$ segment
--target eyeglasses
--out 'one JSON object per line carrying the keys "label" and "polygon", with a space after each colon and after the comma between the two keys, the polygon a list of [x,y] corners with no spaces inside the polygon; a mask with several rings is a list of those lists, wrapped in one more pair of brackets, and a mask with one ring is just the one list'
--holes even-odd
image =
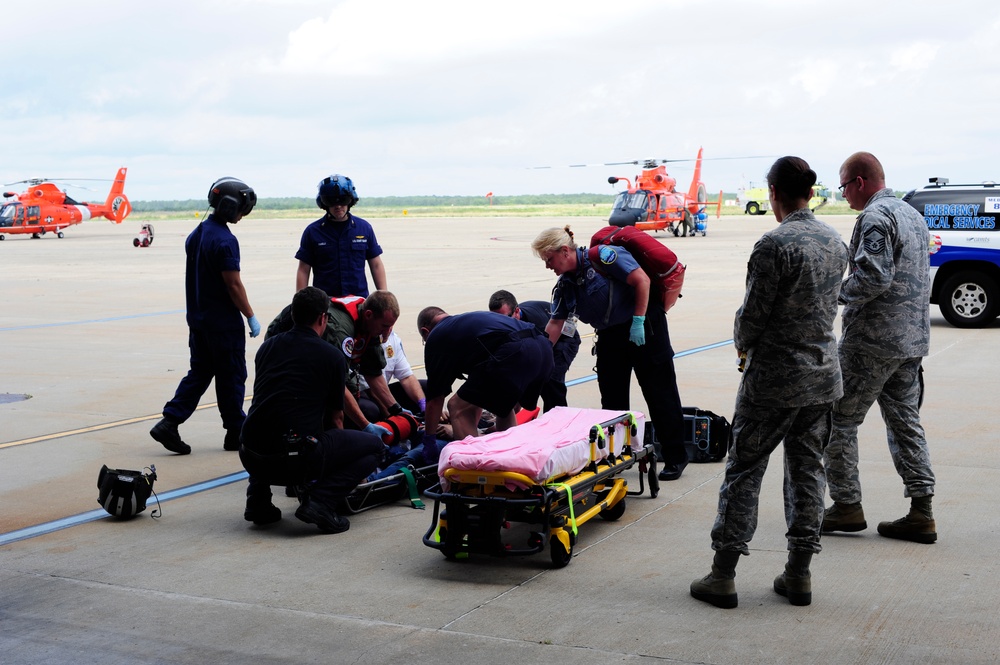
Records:
{"label": "eyeglasses", "polygon": [[847,187],[852,183],[857,181],[862,176],[855,176],[855,177],[840,185],[838,189],[843,196]]}

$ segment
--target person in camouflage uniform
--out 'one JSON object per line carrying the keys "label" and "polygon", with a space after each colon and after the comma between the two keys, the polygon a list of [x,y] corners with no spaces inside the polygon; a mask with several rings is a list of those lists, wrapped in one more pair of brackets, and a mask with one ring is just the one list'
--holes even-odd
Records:
{"label": "person in camouflage uniform", "polygon": [[722,608],[736,607],[735,566],[741,554],[749,554],[748,544],[755,533],[761,484],[771,453],[784,441],[784,499],[789,557],[784,573],[774,580],[774,590],[798,606],[811,603],[810,560],[819,550],[825,491],[823,452],[830,438],[833,404],[843,395],[834,328],[840,286],[847,264],[847,250],[839,234],[827,224],[816,219],[807,206],[817,174],[799,157],[782,157],[770,169],[768,177],[771,205],[779,226],[763,235],[754,247],[748,263],[745,300],[735,316],[734,343],[741,358],[746,357],[737,398],[733,426],[733,440],[719,497],[718,512],[711,534],[715,557],[710,575],[691,583],[691,596]]}
{"label": "person in camouflage uniform", "polygon": [[839,350],[845,393],[834,409],[834,431],[825,456],[826,472],[833,504],[825,513],[823,532],[856,531],[866,529],[858,467],[858,429],[873,403],[878,402],[886,425],[889,449],[896,469],[904,483],[904,496],[911,497],[911,509],[904,518],[877,526],[880,536],[933,544],[938,536],[930,505],[936,483],[919,414],[922,391],[922,358],[929,352],[929,233],[924,218],[885,187],[883,167],[873,155],[861,151],[848,158],[840,168],[841,190],[853,209],[860,210],[850,244],[850,269],[841,289],[843,332]]}

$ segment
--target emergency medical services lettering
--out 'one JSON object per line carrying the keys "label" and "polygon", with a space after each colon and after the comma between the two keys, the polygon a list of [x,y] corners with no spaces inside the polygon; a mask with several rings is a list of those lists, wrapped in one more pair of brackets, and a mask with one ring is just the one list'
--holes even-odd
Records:
{"label": "emergency medical services lettering", "polygon": [[[928,228],[932,230],[945,230],[949,229],[962,230],[996,230],[996,216],[979,216],[980,204],[925,204],[924,209],[924,215]],[[1000,212],[1000,197],[987,199],[986,211],[993,212]]]}

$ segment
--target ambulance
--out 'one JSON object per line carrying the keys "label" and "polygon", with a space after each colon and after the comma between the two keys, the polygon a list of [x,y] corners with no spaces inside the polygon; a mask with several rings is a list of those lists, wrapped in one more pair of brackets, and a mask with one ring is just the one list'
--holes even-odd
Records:
{"label": "ambulance", "polygon": [[902,198],[925,218],[929,231],[930,268],[932,281],[930,303],[938,305],[943,316],[951,325],[961,328],[980,328],[990,325],[1000,314],[1000,231],[997,223],[1000,218],[1000,187],[993,182],[973,184],[950,184],[948,178],[930,178],[928,185],[921,189],[911,191]]}

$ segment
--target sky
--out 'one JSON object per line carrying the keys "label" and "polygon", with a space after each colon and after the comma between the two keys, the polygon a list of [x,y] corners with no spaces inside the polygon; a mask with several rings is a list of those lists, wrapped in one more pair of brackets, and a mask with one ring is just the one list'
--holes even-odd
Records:
{"label": "sky", "polygon": [[[242,178],[262,197],[315,196],[318,180],[335,172],[351,177],[360,196],[457,195],[568,193],[614,193],[608,175],[634,178],[640,168],[600,164],[645,159],[692,159],[704,148],[703,180],[710,193],[760,182],[775,157],[791,154],[805,158],[829,187],[837,187],[839,165],[852,151],[867,150],[881,158],[889,186],[901,191],[921,186],[932,176],[946,176],[954,183],[1000,179],[994,151],[1000,144],[1000,2],[973,1],[635,0],[622,3],[585,0],[174,0],[157,3],[123,0],[88,3],[40,0],[4,5],[0,60],[4,65],[0,113],[0,182],[52,177],[96,190],[67,189],[77,199],[102,199],[107,185],[82,179],[112,178],[119,166],[129,167],[125,192],[134,200],[198,200],[221,175]],[[667,165],[685,189],[692,175],[692,161]]]}

